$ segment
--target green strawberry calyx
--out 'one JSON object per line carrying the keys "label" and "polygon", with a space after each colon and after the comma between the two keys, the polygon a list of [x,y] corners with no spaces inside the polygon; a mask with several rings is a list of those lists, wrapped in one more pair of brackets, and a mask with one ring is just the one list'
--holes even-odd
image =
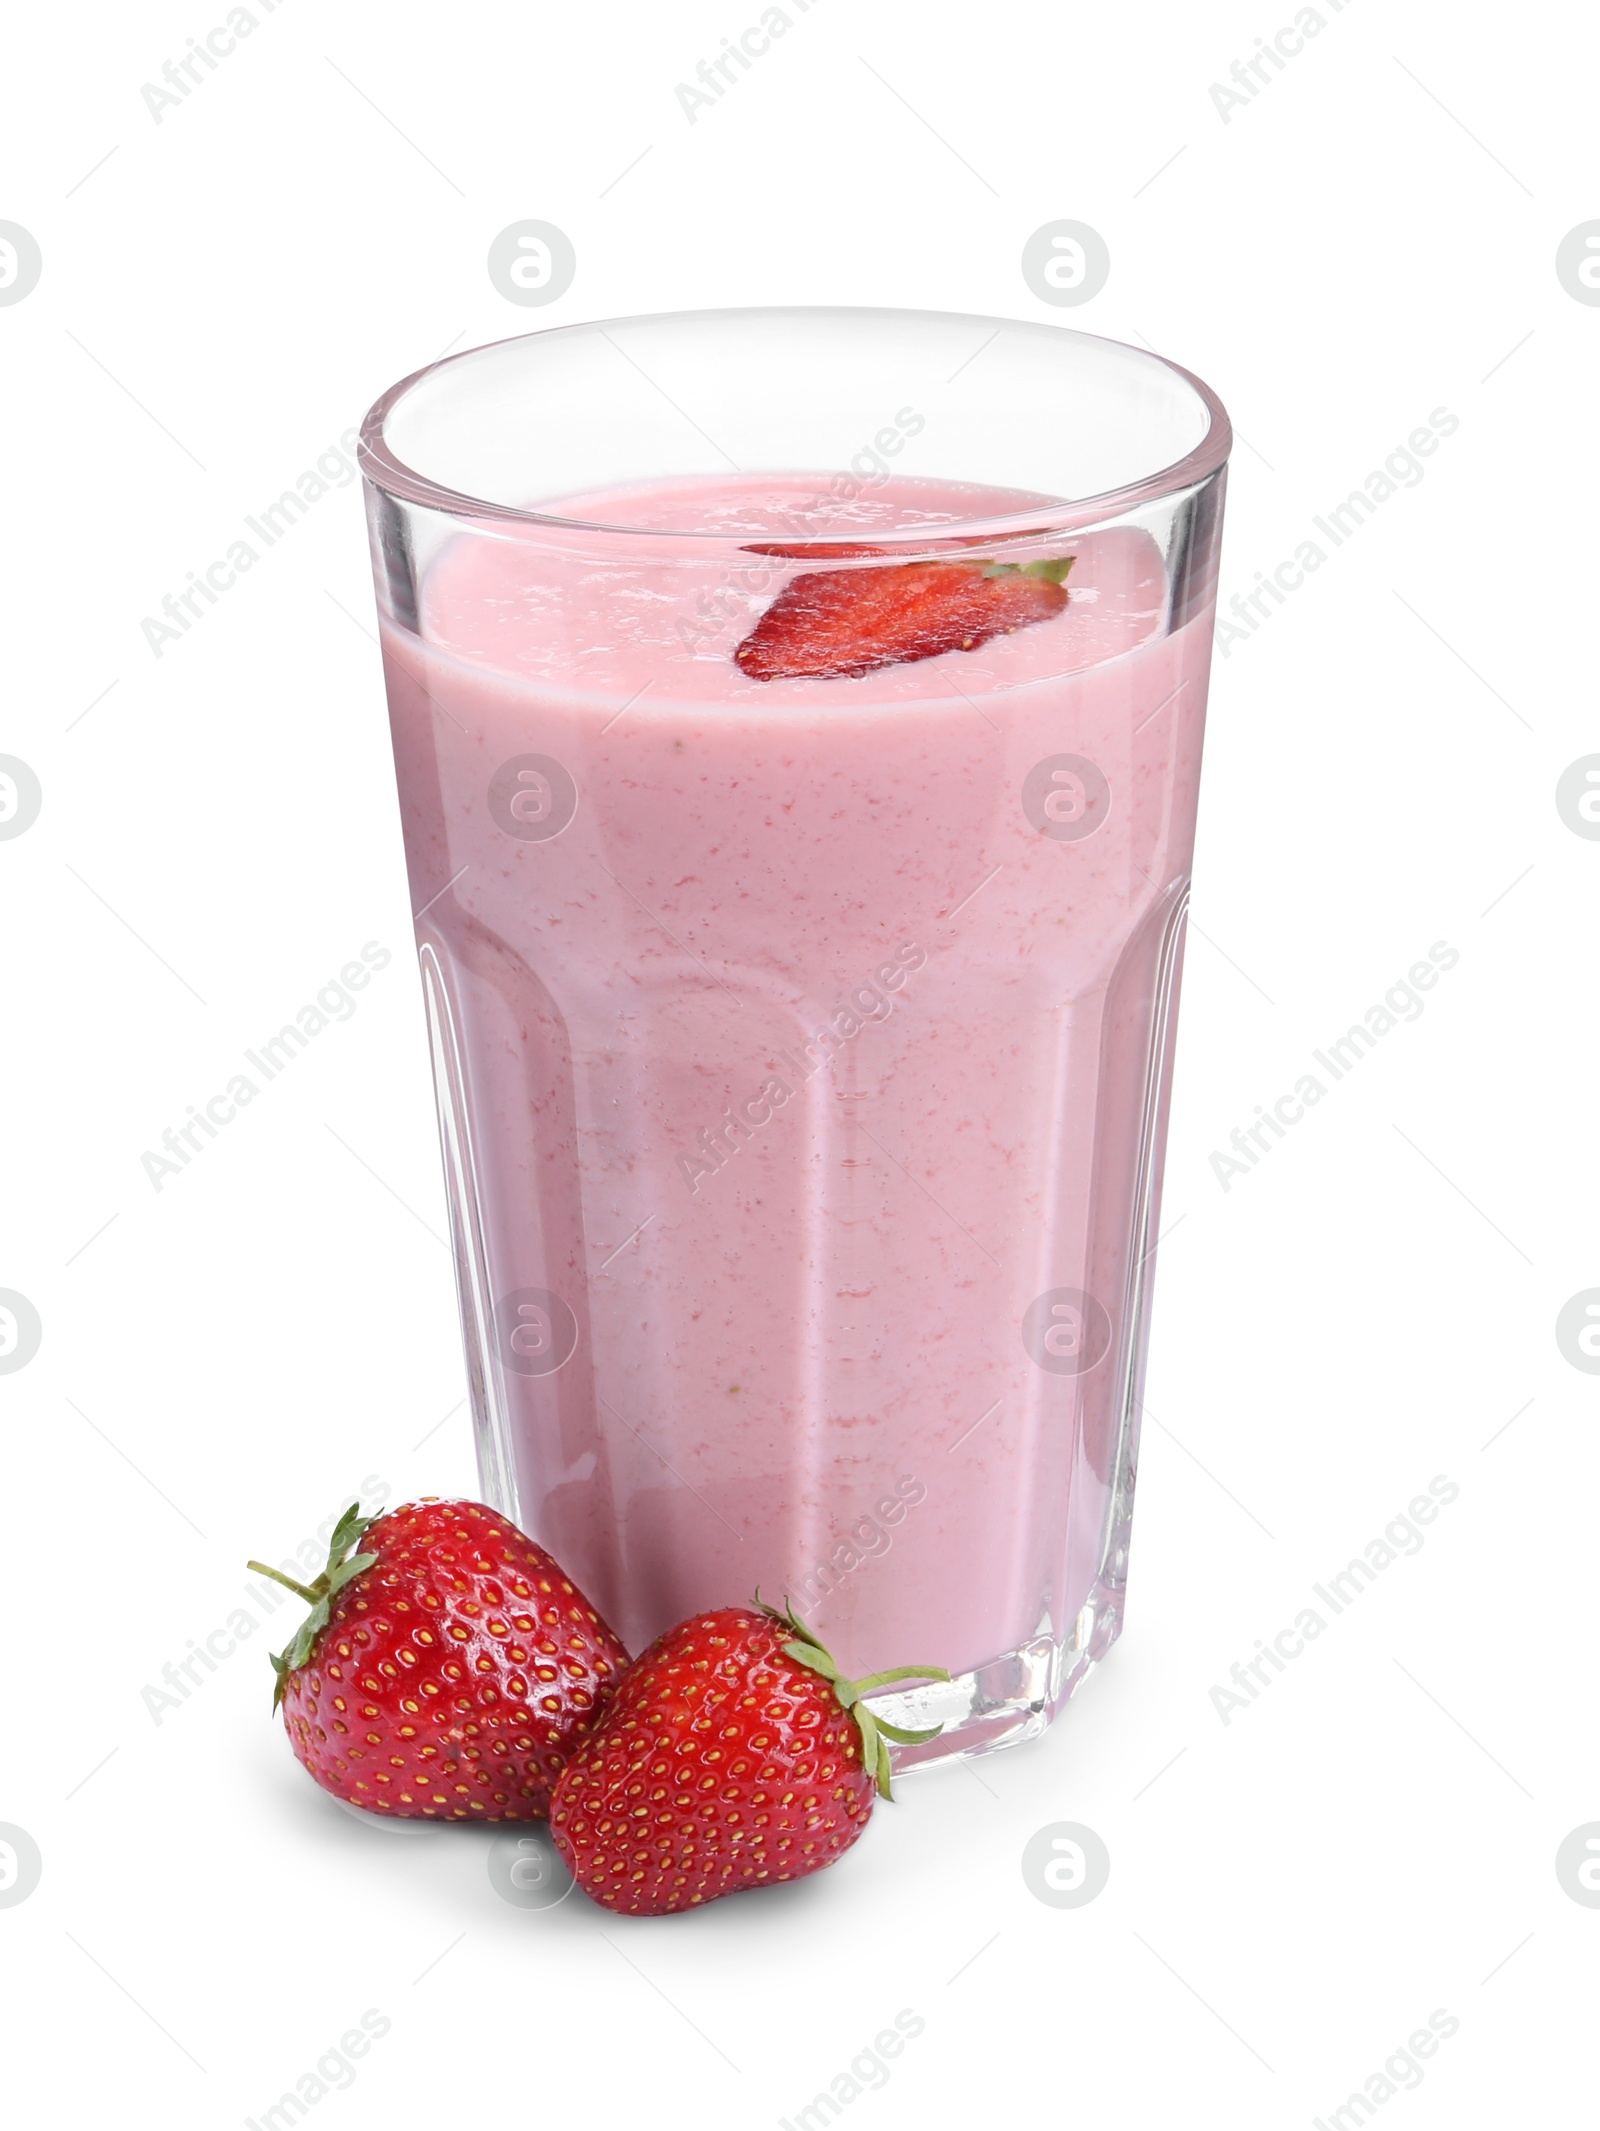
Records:
{"label": "green strawberry calyx", "polygon": [[350,1554],[352,1549],[377,1519],[361,1516],[359,1502],[354,1503],[344,1512],[330,1538],[327,1562],[323,1571],[309,1586],[257,1560],[247,1561],[247,1568],[280,1584],[307,1602],[311,1610],[282,1654],[270,1654],[276,1676],[273,1707],[275,1713],[285,1695],[290,1674],[307,1661],[330,1616],[331,1601],[352,1579],[379,1560],[377,1553]]}
{"label": "green strawberry calyx", "polygon": [[1063,584],[1077,557],[1067,556],[1037,560],[1023,565],[989,561],[984,568],[984,576],[990,578],[1017,575],[1043,580],[1059,585]]}
{"label": "green strawberry calyx", "polygon": [[794,1639],[783,1644],[784,1654],[829,1682],[840,1705],[852,1715],[862,1738],[864,1768],[875,1777],[878,1794],[893,1801],[889,1741],[913,1745],[936,1738],[943,1729],[942,1723],[921,1731],[901,1728],[874,1712],[863,1698],[874,1690],[903,1679],[949,1682],[951,1675],[941,1667],[925,1665],[900,1666],[859,1679],[843,1678],[831,1653],[786,1600],[782,1610],[763,1601],[758,1590],[754,1600],[760,1611],[793,1631]]}

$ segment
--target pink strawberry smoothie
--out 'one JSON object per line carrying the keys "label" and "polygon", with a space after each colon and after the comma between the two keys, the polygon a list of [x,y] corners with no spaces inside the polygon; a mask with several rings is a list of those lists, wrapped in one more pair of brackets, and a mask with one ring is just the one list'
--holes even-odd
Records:
{"label": "pink strawberry smoothie", "polygon": [[1210,636],[1209,607],[1171,634],[1162,554],[1136,526],[1057,536],[1038,553],[1074,556],[1063,613],[978,646],[847,678],[749,679],[733,651],[796,572],[840,564],[727,549],[811,537],[847,541],[1035,507],[1040,498],[902,478],[824,505],[818,476],[682,480],[539,508],[644,534],[485,524],[447,540],[420,576],[418,630],[383,624],[413,903],[454,1116],[467,1313],[486,1322],[476,1393],[508,1448],[505,1505],[553,1552],[633,1649],[697,1610],[787,1593],[854,1674],[922,1658],[959,1673],[1117,1621],[1128,1474],[1117,1483],[1120,1432],[1133,1398],[1163,1127],[1169,996],[1191,849]]}

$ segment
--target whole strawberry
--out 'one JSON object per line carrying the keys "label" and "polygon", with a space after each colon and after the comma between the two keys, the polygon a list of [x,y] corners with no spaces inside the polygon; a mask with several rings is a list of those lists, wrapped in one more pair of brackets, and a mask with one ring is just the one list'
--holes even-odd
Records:
{"label": "whole strawberry", "polygon": [[331,1537],[327,1568],[309,1587],[255,1561],[248,1566],[297,1592],[313,1609],[285,1651],[271,1660],[278,1675],[273,1708],[282,1705],[293,1750],[317,1782],[344,1801],[391,1816],[493,1821],[544,1818],[555,1782],[578,1740],[591,1727],[628,1662],[624,1647],[549,1555],[507,1520],[481,1504],[426,1498],[370,1520],[353,1503]]}
{"label": "whole strawberry", "polygon": [[755,1609],[733,1608],[700,1615],[664,1634],[630,1667],[599,1725],[581,1742],[557,1784],[551,1815],[552,1838],[580,1884],[593,1899],[622,1914],[661,1915],[694,1907],[726,1894],[798,1878],[835,1862],[864,1832],[876,1792],[891,1797],[887,1738],[914,1744],[938,1733],[905,1731],[874,1717],[861,1695],[900,1678],[948,1679],[941,1668],[912,1665],[857,1681],[842,1680],[829,1653],[792,1610],[782,1614],[758,1601]]}

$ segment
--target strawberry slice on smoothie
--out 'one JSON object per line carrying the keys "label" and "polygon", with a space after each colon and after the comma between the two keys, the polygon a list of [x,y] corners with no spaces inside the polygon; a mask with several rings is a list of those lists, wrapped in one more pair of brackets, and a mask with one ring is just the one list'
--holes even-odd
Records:
{"label": "strawberry slice on smoothie", "polygon": [[860,675],[885,666],[916,661],[954,650],[969,651],[1001,634],[1054,618],[1067,606],[1066,576],[1074,558],[1064,557],[1018,565],[971,562],[925,562],[876,569],[811,571],[791,579],[734,653],[736,662],[753,680]]}

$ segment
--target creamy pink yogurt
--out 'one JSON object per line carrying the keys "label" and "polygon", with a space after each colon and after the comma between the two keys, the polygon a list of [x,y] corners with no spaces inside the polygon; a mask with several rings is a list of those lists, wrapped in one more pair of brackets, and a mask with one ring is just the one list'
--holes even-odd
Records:
{"label": "creamy pink yogurt", "polygon": [[680,537],[852,539],[1031,507],[1039,499],[897,479],[842,507],[818,503],[826,479],[803,475],[673,483],[559,506],[575,518],[677,530],[596,536],[490,526],[447,542],[421,575],[419,632],[383,625],[414,908],[475,1198],[464,1186],[469,1306],[487,1321],[478,1398],[505,1431],[516,1509],[634,1647],[695,1610],[789,1592],[852,1671],[926,1657],[957,1673],[1070,1632],[1087,1604],[1102,1605],[1116,1439],[1129,1394],[1162,1121],[1163,1006],[1190,860],[1211,622],[1207,611],[1169,634],[1163,557],[1137,528],[1061,537],[1038,552],[1075,554],[1065,613],[982,646],[849,679],[750,680],[731,653],[800,562]]}

